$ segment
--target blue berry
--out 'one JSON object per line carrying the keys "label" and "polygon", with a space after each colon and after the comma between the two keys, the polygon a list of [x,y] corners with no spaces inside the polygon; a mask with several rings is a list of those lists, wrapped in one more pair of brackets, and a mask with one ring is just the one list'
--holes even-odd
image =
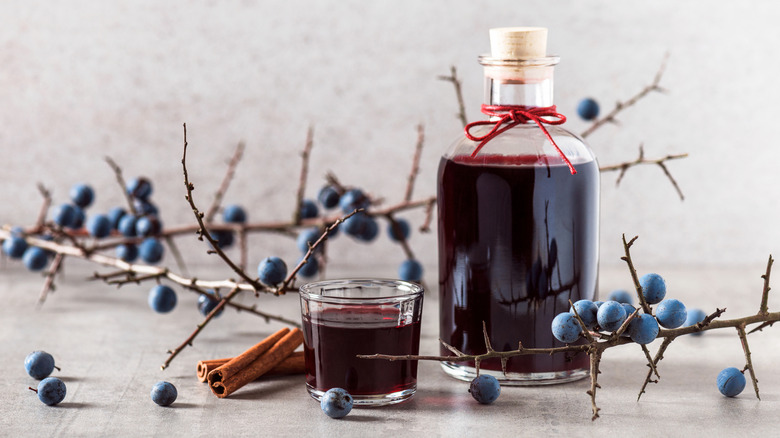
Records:
{"label": "blue berry", "polygon": [[234,235],[232,231],[228,230],[215,230],[210,232],[212,239],[216,240],[217,244],[219,248],[224,249],[228,248],[233,245],[234,241]]}
{"label": "blue berry", "polygon": [[572,313],[564,312],[557,315],[553,320],[551,326],[552,335],[561,342],[569,344],[577,341],[582,331],[581,327],[575,316]]}
{"label": "blue berry", "polygon": [[353,404],[353,398],[347,391],[341,388],[331,388],[323,394],[320,402],[322,411],[331,418],[337,419],[345,417],[351,411]]}
{"label": "blue berry", "polygon": [[61,379],[54,377],[47,377],[38,384],[37,393],[39,400],[46,405],[52,406],[57,404],[64,400],[66,393],[66,385]]}
{"label": "blue berry", "polygon": [[142,216],[145,215],[158,215],[159,211],[156,205],[147,200],[135,199],[133,202],[134,208],[137,214]]}
{"label": "blue berry", "polygon": [[135,223],[135,234],[140,237],[146,237],[158,235],[162,229],[162,222],[155,216],[151,215],[149,216],[143,216],[137,219]]}
{"label": "blue berry", "polygon": [[588,97],[580,101],[577,107],[577,112],[580,117],[586,121],[590,121],[598,117],[599,111],[599,106],[595,99]]}
{"label": "blue berry", "polygon": [[643,289],[642,293],[646,301],[650,304],[655,304],[659,303],[664,299],[666,292],[666,287],[665,280],[659,275],[654,273],[650,273],[640,277],[640,284]]}
{"label": "blue berry", "polygon": [[[217,307],[220,302],[213,290],[208,290],[206,295],[203,294],[199,296],[197,306],[200,312],[203,316],[207,316],[213,309]],[[218,317],[224,311],[224,307],[213,316]]]}
{"label": "blue berry", "polygon": [[665,299],[656,307],[655,314],[659,324],[663,327],[669,329],[677,328],[683,325],[687,317],[687,312],[683,303],[675,299]]}
{"label": "blue berry", "polygon": [[151,309],[158,313],[167,313],[171,311],[175,308],[177,301],[176,293],[168,285],[158,285],[150,290],[148,298],[148,303]]}
{"label": "blue berry", "polygon": [[85,208],[91,205],[94,199],[94,192],[92,188],[88,185],[84,184],[77,184],[72,187],[70,191],[70,197],[73,203],[81,208]]}
{"label": "blue berry", "polygon": [[401,280],[415,282],[419,282],[422,280],[423,272],[423,268],[421,264],[416,260],[412,259],[408,259],[403,261],[398,270],[398,275]]}
{"label": "blue berry", "polygon": [[345,220],[343,222],[340,227],[343,228],[344,232],[349,235],[353,237],[357,238],[363,234],[366,228],[369,221],[368,216],[361,212],[351,216]]}
{"label": "blue berry", "polygon": [[76,218],[76,211],[74,206],[70,204],[63,204],[54,209],[53,214],[53,220],[56,225],[63,227],[71,227],[71,226]]}
{"label": "blue berry", "polygon": [[24,264],[27,269],[31,271],[39,271],[43,269],[47,265],[48,261],[48,252],[38,247],[28,247],[25,251],[22,258]]}
{"label": "blue berry", "polygon": [[89,234],[97,238],[102,238],[110,235],[111,231],[111,224],[109,219],[106,215],[100,214],[89,217],[86,228]]}
{"label": "blue berry", "polygon": [[135,261],[138,257],[139,250],[137,246],[133,244],[121,244],[116,247],[116,257],[126,262],[131,263]]}
{"label": "blue berry", "polygon": [[379,228],[376,220],[372,217],[366,216],[361,232],[355,237],[359,240],[363,242],[370,242],[374,240],[378,236],[379,232]]}
{"label": "blue berry", "polygon": [[620,303],[625,303],[633,305],[633,295],[625,290],[614,290],[608,295],[607,301],[616,301]]}
{"label": "blue berry", "polygon": [[408,222],[404,219],[395,219],[395,225],[392,221],[388,225],[387,231],[390,239],[397,242],[408,239],[410,234],[410,226]]}
{"label": "blue berry", "polygon": [[247,217],[245,210],[241,206],[237,205],[229,205],[224,208],[223,213],[223,221],[227,223],[246,223]]}
{"label": "blue berry", "polygon": [[127,183],[126,189],[128,194],[138,199],[145,200],[151,195],[152,191],[152,185],[150,181],[146,178],[142,177],[138,177],[133,179]]}
{"label": "blue berry", "polygon": [[304,199],[301,204],[300,211],[300,215],[301,219],[314,218],[318,216],[319,212],[318,208],[315,202],[308,199]]}
{"label": "blue berry", "polygon": [[659,332],[659,328],[657,320],[652,315],[646,314],[640,314],[631,321],[627,331],[632,340],[637,343],[643,345],[652,342],[657,336]]}
{"label": "blue berry", "polygon": [[[685,327],[697,324],[705,319],[707,315],[705,312],[699,309],[687,309],[687,315],[686,320],[683,325]],[[699,336],[703,334],[702,330],[691,334]]]}
{"label": "blue berry", "polygon": [[309,278],[313,277],[317,274],[319,269],[319,265],[316,257],[310,257],[306,263],[301,268],[298,272],[298,275],[305,278]]}
{"label": "blue berry", "polygon": [[579,300],[573,304],[573,309],[570,309],[570,313],[574,314],[574,310],[576,310],[581,319],[586,326],[586,327],[591,328],[595,327],[597,323],[597,313],[598,309],[592,301],[588,300]]}
{"label": "blue berry", "polygon": [[716,381],[718,389],[724,396],[731,397],[735,397],[743,391],[746,385],[746,380],[744,374],[738,369],[734,367],[730,367],[722,370],[718,375]]}
{"label": "blue berry", "polygon": [[626,318],[632,314],[636,311],[636,309],[633,305],[625,303],[621,303],[626,313]]}
{"label": "blue berry", "polygon": [[597,308],[597,309],[601,307],[600,306],[605,302],[603,301],[595,301],[593,302],[594,304]]}
{"label": "blue berry", "polygon": [[117,229],[123,236],[128,237],[136,237],[136,224],[137,220],[135,216],[128,214],[120,218]]}
{"label": "blue berry", "polygon": [[296,241],[298,249],[303,253],[305,253],[309,250],[309,246],[314,244],[318,240],[321,235],[320,230],[316,227],[312,227],[301,231]]}
{"label": "blue berry", "polygon": [[258,266],[258,276],[261,283],[272,286],[282,282],[285,278],[287,274],[287,267],[283,260],[277,257],[268,257],[260,262]]}
{"label": "blue berry", "polygon": [[470,384],[469,391],[474,399],[481,404],[490,404],[496,400],[499,396],[501,391],[500,385],[497,379],[491,375],[481,374],[472,380]]}
{"label": "blue berry", "polygon": [[107,216],[113,229],[118,229],[119,222],[127,213],[125,209],[117,206],[112,208],[107,214]]}
{"label": "blue berry", "polygon": [[153,238],[148,238],[141,242],[139,249],[139,255],[144,262],[148,263],[153,264],[157,263],[162,260],[164,252],[164,248],[162,244],[157,239]]}
{"label": "blue berry", "polygon": [[349,213],[359,208],[367,208],[370,203],[365,194],[359,189],[351,189],[344,193],[339,200],[339,205],[344,213]]}
{"label": "blue berry", "polygon": [[318,200],[321,205],[327,209],[331,209],[339,205],[340,197],[339,193],[334,187],[330,186],[325,186],[320,189],[318,196]]}
{"label": "blue berry", "polygon": [[74,218],[68,228],[75,229],[81,229],[84,223],[85,217],[84,211],[80,207],[74,206]]}
{"label": "blue berry", "polygon": [[27,242],[22,236],[13,235],[7,239],[3,241],[2,248],[3,252],[11,258],[14,259],[20,259],[23,255],[28,246]]}
{"label": "blue berry", "polygon": [[597,317],[598,324],[601,329],[608,331],[614,331],[618,329],[626,319],[625,309],[623,308],[622,304],[615,301],[607,301],[598,308]]}
{"label": "blue berry", "polygon": [[154,403],[161,406],[170,406],[176,399],[178,394],[174,385],[165,381],[158,381],[153,387],[151,391],[151,398]]}
{"label": "blue berry", "polygon": [[24,363],[27,373],[34,378],[40,380],[45,378],[51,374],[55,367],[55,361],[52,355],[43,351],[34,351],[26,356]]}

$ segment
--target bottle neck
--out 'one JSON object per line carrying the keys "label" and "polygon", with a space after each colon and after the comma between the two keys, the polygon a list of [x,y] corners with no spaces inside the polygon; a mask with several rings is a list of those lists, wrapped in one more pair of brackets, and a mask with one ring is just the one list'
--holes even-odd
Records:
{"label": "bottle neck", "polygon": [[553,66],[535,67],[528,67],[520,69],[503,67],[485,67],[485,79],[484,102],[488,105],[517,105],[531,107],[548,107],[553,105]]}

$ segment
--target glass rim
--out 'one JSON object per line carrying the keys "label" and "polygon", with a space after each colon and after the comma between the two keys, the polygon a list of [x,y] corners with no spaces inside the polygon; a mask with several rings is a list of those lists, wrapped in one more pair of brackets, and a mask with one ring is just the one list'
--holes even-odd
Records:
{"label": "glass rim", "polygon": [[[373,303],[401,301],[422,297],[424,293],[424,288],[419,284],[402,280],[378,278],[349,278],[345,279],[337,279],[316,281],[304,284],[299,287],[299,295],[304,299],[317,302],[346,304],[353,303]],[[316,292],[321,292],[323,288],[334,288],[343,289],[347,287],[355,287],[362,284],[369,285],[392,287],[396,289],[395,293],[389,294],[384,293],[373,297],[355,297],[333,296]],[[399,285],[407,291],[399,291]]]}
{"label": "glass rim", "polygon": [[478,58],[480,64],[487,67],[493,66],[526,67],[538,67],[553,66],[558,64],[560,60],[560,57],[556,55],[551,55],[539,58],[519,59],[508,59],[496,58],[489,55],[480,55]]}

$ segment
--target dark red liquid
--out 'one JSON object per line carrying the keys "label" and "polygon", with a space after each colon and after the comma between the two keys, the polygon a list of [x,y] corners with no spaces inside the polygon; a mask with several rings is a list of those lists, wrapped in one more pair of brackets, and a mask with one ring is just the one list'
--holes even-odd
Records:
{"label": "dark red liquid", "polygon": [[354,395],[369,395],[388,394],[416,387],[417,361],[394,361],[356,358],[357,354],[419,354],[420,322],[398,325],[394,321],[398,321],[397,309],[395,315],[387,315],[388,323],[355,324],[354,314],[351,314],[349,323],[339,323],[337,314],[329,314],[325,324],[316,321],[323,318],[314,317],[314,322],[304,319],[305,359],[307,384],[321,392],[336,387],[342,388]]}
{"label": "dark red liquid", "polygon": [[[598,251],[598,191],[599,171],[595,161],[575,165],[578,174],[571,175],[568,168],[558,160],[549,157],[492,155],[478,157],[458,156],[453,159],[442,159],[439,169],[438,207],[439,212],[440,339],[468,354],[484,353],[483,320],[494,350],[502,351],[518,349],[518,341],[525,347],[545,348],[563,345],[551,335],[551,321],[557,314],[569,310],[568,300],[593,299],[597,285]],[[588,358],[583,353],[572,358],[558,354],[520,356],[509,360],[506,371],[518,373],[541,373],[566,371],[588,367]],[[500,361],[484,361],[481,367],[500,371]],[[452,354],[441,348],[442,355]]]}

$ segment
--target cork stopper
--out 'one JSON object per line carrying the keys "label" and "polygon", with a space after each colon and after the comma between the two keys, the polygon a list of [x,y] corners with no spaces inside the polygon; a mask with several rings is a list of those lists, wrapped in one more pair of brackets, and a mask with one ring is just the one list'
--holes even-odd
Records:
{"label": "cork stopper", "polygon": [[547,28],[541,27],[508,27],[504,28],[496,28],[490,29],[491,55],[492,58],[508,60],[536,59],[546,57]]}

